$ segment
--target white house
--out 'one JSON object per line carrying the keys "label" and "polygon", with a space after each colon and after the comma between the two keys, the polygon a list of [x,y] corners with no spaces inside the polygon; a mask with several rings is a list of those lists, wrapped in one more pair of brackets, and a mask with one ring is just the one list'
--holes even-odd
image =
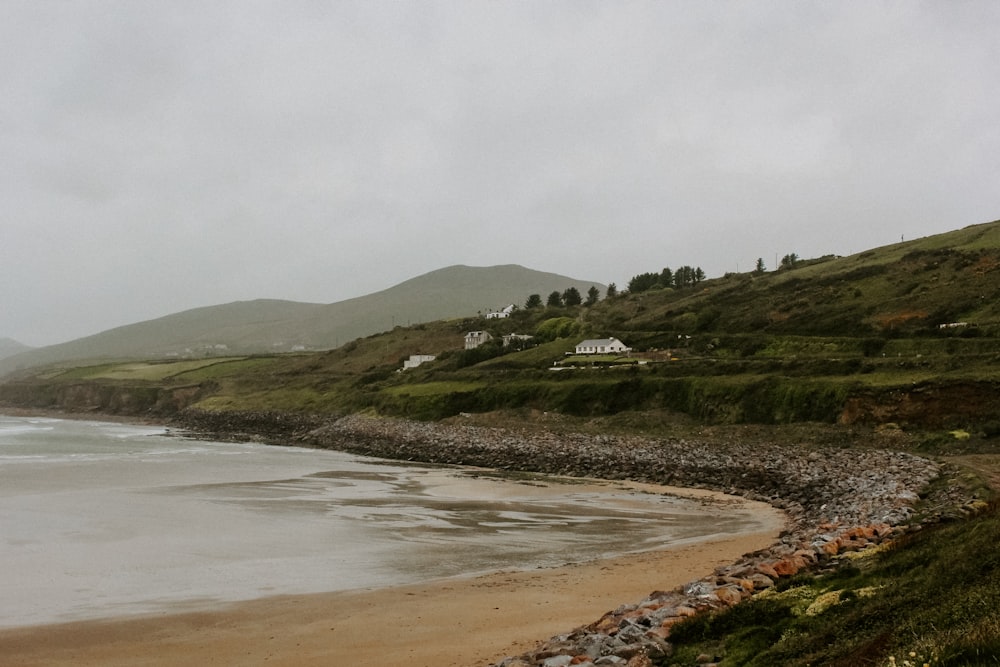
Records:
{"label": "white house", "polygon": [[474,349],[493,338],[492,335],[485,331],[469,331],[465,337],[465,349],[468,350]]}
{"label": "white house", "polygon": [[487,313],[485,316],[486,319],[493,319],[508,318],[515,309],[516,307],[514,304],[510,304],[502,309],[501,311],[495,311]]}
{"label": "white house", "polygon": [[405,370],[415,368],[424,363],[432,361],[436,359],[436,355],[410,355],[409,359],[404,360],[402,370]]}
{"label": "white house", "polygon": [[576,345],[576,354],[626,354],[632,350],[615,337],[602,339],[590,339],[582,341]]}

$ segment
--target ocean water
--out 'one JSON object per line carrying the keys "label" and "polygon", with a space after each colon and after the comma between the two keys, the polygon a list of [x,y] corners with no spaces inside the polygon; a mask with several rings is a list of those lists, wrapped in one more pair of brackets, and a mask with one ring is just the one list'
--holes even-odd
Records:
{"label": "ocean water", "polygon": [[554,480],[502,481],[473,470],[413,466],[322,450],[193,440],[158,427],[0,415],[0,627],[213,606],[223,602],[275,595],[383,587],[493,570],[544,567],[769,527],[754,512],[737,504],[710,504],[610,485],[563,483]]}

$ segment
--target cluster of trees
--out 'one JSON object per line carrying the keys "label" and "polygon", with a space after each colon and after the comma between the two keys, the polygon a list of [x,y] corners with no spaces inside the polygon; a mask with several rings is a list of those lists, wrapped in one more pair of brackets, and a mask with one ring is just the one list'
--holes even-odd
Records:
{"label": "cluster of trees", "polygon": [[[639,293],[654,289],[693,287],[705,280],[706,276],[702,268],[685,265],[672,270],[667,266],[659,272],[648,272],[632,276],[626,289],[631,293]],[[540,294],[533,294],[528,297],[525,308],[530,310],[543,307],[580,306],[592,306],[600,300],[600,291],[592,285],[584,299],[577,288],[571,286],[562,292],[556,291],[551,292],[544,302]],[[790,253],[781,258],[780,269],[791,269],[799,264],[799,256],[794,253]],[[618,293],[616,285],[610,282],[604,296],[609,299],[616,297]],[[762,258],[758,258],[754,271],[757,276],[767,271]]]}
{"label": "cluster of trees", "polygon": [[794,268],[798,264],[799,258],[796,253],[790,253],[782,257],[780,267],[783,269],[789,269]]}
{"label": "cluster of trees", "polygon": [[[685,265],[672,270],[667,266],[659,272],[648,272],[632,276],[626,289],[631,293],[639,293],[655,289],[693,287],[705,280],[706,276],[702,268]],[[552,291],[544,302],[540,294],[533,294],[528,297],[525,308],[530,310],[543,307],[580,306],[592,306],[600,300],[600,290],[592,285],[584,299],[577,288],[571,286],[562,292]],[[796,253],[789,253],[781,258],[780,269],[788,269],[796,267],[800,260]],[[753,272],[758,275],[765,273],[767,269],[762,258],[758,258]],[[616,297],[618,293],[616,284],[610,283],[607,288],[605,297],[609,299]]]}
{"label": "cluster of trees", "polygon": [[[705,279],[705,272],[699,267],[693,267],[685,265],[673,270],[666,266],[660,273],[650,272],[636,275],[629,281],[628,288],[629,293],[639,293],[653,289],[690,287],[695,286]],[[796,253],[789,253],[782,257],[780,264],[780,269],[789,269],[794,268],[799,264],[800,258]],[[762,258],[758,258],[753,271],[754,275],[761,275],[768,270]],[[612,297],[610,285],[608,296]]]}
{"label": "cluster of trees", "polygon": [[[577,288],[571,286],[562,292],[554,291],[549,294],[544,305],[548,307],[575,306],[592,306],[600,300],[600,290],[595,286],[590,286],[585,300]],[[541,294],[532,294],[528,298],[524,308],[529,309],[539,308],[543,306]],[[612,291],[614,284],[608,286],[608,297],[613,296]]]}
{"label": "cluster of trees", "polygon": [[[791,269],[796,267],[799,261],[799,256],[795,253],[789,253],[782,257],[779,267],[781,269]],[[758,258],[753,273],[756,275],[761,275],[767,271],[766,266],[762,258]]]}
{"label": "cluster of trees", "polygon": [[629,293],[637,293],[660,288],[673,287],[677,288],[694,286],[701,282],[705,279],[705,272],[699,267],[693,267],[685,265],[673,270],[666,266],[660,273],[651,272],[636,275],[629,282],[628,289]]}
{"label": "cluster of trees", "polygon": [[501,338],[493,338],[472,349],[463,350],[458,353],[455,365],[458,369],[465,368],[502,355],[509,351],[515,351],[506,349]]}

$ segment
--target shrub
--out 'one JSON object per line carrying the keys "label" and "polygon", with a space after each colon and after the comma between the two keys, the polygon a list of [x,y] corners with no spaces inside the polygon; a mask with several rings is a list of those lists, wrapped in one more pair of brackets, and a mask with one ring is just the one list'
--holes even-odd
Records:
{"label": "shrub", "polygon": [[568,317],[557,317],[548,319],[539,324],[535,332],[535,336],[541,341],[545,342],[554,340],[558,338],[565,338],[577,334],[580,329],[580,325],[575,319]]}

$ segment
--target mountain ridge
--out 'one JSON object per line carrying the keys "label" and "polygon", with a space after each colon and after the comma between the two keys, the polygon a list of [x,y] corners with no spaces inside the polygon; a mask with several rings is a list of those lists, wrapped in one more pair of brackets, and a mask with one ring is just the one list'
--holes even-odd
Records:
{"label": "mountain ridge", "polygon": [[34,348],[8,337],[0,338],[0,359],[2,359],[28,351]]}
{"label": "mountain ridge", "polygon": [[373,293],[326,304],[273,299],[256,299],[195,308],[111,329],[63,343],[0,356],[0,375],[38,366],[69,361],[164,357],[169,358],[217,354],[248,354],[330,349],[355,339],[404,325],[471,315],[523,302],[532,293],[546,294],[554,290],[562,291],[572,286],[585,293],[590,286],[606,289],[603,284],[531,269],[515,264],[478,267],[458,264],[434,270]]}

